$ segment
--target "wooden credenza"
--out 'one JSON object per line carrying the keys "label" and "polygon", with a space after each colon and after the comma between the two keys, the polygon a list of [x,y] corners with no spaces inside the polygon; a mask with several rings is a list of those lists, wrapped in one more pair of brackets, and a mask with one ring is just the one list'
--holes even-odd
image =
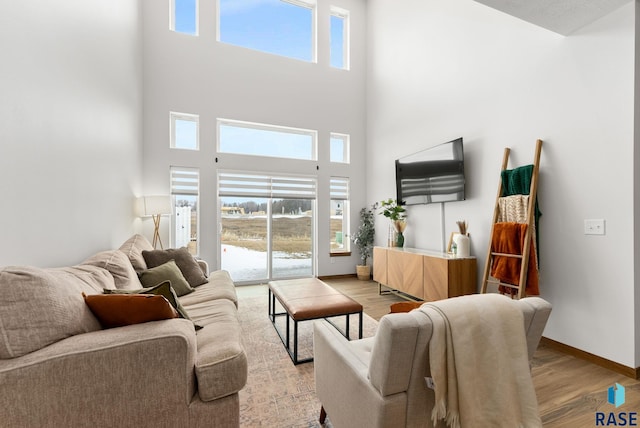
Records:
{"label": "wooden credenza", "polygon": [[408,248],[386,247],[374,247],[373,254],[373,279],[381,285],[425,301],[434,301],[477,292],[477,264],[476,257],[458,258],[446,253]]}

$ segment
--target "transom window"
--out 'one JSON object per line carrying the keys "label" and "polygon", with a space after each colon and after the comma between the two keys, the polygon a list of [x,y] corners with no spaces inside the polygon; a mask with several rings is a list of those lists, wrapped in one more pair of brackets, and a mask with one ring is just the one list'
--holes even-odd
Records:
{"label": "transom window", "polygon": [[173,31],[190,35],[197,36],[198,34],[198,0],[170,0],[170,29]]}
{"label": "transom window", "polygon": [[228,120],[224,119],[218,119],[218,152],[228,153],[308,160],[316,160],[317,131],[262,124]]}
{"label": "transom window", "polygon": [[330,161],[338,163],[350,163],[349,154],[350,147],[349,140],[349,135],[334,133],[330,133]]}
{"label": "transom window", "polygon": [[199,116],[192,114],[170,112],[171,143],[169,147],[178,149],[199,150]]}
{"label": "transom window", "polygon": [[330,27],[330,65],[335,68],[349,70],[349,11],[331,6]]}
{"label": "transom window", "polygon": [[219,0],[218,32],[218,41],[309,62],[315,62],[316,58],[315,37],[315,0],[263,0],[259,1],[239,0]]}

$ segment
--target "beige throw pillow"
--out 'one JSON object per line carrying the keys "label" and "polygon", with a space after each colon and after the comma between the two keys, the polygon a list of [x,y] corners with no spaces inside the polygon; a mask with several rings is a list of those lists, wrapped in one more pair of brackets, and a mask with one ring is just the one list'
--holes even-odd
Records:
{"label": "beige throw pillow", "polygon": [[123,243],[119,249],[121,251],[128,257],[135,271],[138,272],[146,270],[147,266],[145,261],[142,255],[142,251],[154,249],[151,243],[143,236],[139,234],[136,234]]}
{"label": "beige throw pillow", "polygon": [[129,259],[122,251],[115,250],[101,252],[94,255],[89,258],[82,263],[84,265],[90,265],[102,268],[108,270],[114,278],[116,289],[131,290],[141,288],[141,284],[135,271]]}

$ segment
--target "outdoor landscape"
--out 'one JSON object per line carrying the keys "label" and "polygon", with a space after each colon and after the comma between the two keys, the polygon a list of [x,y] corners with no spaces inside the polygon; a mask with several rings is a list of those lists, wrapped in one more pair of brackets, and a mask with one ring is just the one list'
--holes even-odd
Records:
{"label": "outdoor landscape", "polygon": [[[310,256],[311,246],[311,216],[274,216],[272,224],[273,231],[273,250],[288,253],[291,258],[306,258]],[[221,243],[257,251],[266,251],[267,241],[267,221],[266,216],[222,216],[222,230]]]}
{"label": "outdoor landscape", "polygon": [[[221,251],[222,269],[228,270],[235,281],[249,281],[267,278],[267,215],[234,215],[222,215]],[[310,213],[298,215],[274,215],[272,221],[272,277],[277,278],[312,275],[312,265],[312,243],[313,219]],[[342,218],[331,218],[331,226],[332,248],[339,248]]]}

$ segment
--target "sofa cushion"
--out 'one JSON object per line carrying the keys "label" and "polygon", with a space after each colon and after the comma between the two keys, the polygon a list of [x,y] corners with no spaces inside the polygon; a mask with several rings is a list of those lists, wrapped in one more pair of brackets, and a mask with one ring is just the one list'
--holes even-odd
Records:
{"label": "sofa cushion", "polygon": [[19,357],[71,336],[101,329],[100,324],[84,302],[81,293],[92,294],[101,293],[103,288],[114,288],[114,279],[106,270],[90,265],[48,269],[33,267],[7,267],[0,270],[0,358],[5,359]]}
{"label": "sofa cushion", "polygon": [[139,294],[114,294],[88,295],[81,293],[86,303],[104,328],[111,328],[129,325],[174,318],[178,317],[178,313],[165,297],[161,295]]}
{"label": "sofa cushion", "polygon": [[178,296],[182,296],[193,292],[194,290],[189,284],[173,259],[163,264],[149,269],[139,274],[140,281],[144,287],[151,287],[165,281],[170,281],[172,287]]}
{"label": "sofa cushion", "polygon": [[186,246],[178,249],[156,250],[149,251],[143,250],[142,254],[148,268],[152,268],[160,265],[170,260],[174,260],[177,265],[192,288],[207,282],[207,278],[195,259],[189,252]]}
{"label": "sofa cushion", "polygon": [[226,299],[232,301],[237,308],[237,295],[233,281],[227,271],[220,270],[210,273],[207,283],[196,288],[196,291],[187,295],[180,297],[180,301],[185,307],[203,302],[220,299]]}
{"label": "sofa cushion", "polygon": [[128,257],[122,251],[116,250],[111,250],[98,253],[85,260],[82,264],[86,264],[96,266],[108,270],[114,278],[115,285],[116,289],[131,290],[143,288],[136,272]]}
{"label": "sofa cushion", "polygon": [[[167,280],[155,286],[133,290],[115,290],[105,289],[103,294],[151,294],[160,295],[166,298],[169,302],[176,310],[181,318],[191,320],[187,312],[181,304],[175,291],[171,286],[171,282]],[[203,327],[194,324],[195,329],[198,330]]]}
{"label": "sofa cushion", "polygon": [[196,305],[187,309],[194,322],[204,327],[197,334],[197,342],[198,356],[195,368],[198,384],[198,393],[202,401],[210,401],[236,393],[245,386],[247,379],[247,358],[241,340],[241,330],[235,305],[230,300],[222,299]]}
{"label": "sofa cushion", "polygon": [[122,244],[119,249],[121,251],[127,256],[136,272],[143,271],[147,269],[146,263],[142,255],[142,251],[154,249],[151,243],[143,236],[137,233]]}

